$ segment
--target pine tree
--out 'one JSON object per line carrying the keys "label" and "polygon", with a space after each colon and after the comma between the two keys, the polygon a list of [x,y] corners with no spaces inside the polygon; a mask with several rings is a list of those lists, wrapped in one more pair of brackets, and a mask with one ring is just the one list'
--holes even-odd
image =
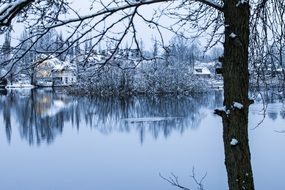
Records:
{"label": "pine tree", "polygon": [[2,52],[5,60],[9,59],[11,52],[11,31],[9,30],[6,34],[5,32],[5,37],[4,42],[2,46]]}

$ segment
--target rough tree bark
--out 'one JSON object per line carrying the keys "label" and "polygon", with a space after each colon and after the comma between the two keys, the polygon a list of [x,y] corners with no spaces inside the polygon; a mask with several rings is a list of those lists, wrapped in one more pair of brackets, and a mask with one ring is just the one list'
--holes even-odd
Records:
{"label": "rough tree bark", "polygon": [[[250,159],[250,153],[248,141],[248,110],[250,102],[248,97],[249,83],[248,63],[249,31],[250,8],[247,0],[242,1],[240,0],[224,0],[225,35],[224,50],[224,58],[222,63],[224,83],[224,105],[228,111],[222,115],[223,123],[223,134],[225,154],[225,163],[228,175],[228,181],[229,189],[231,190],[254,189],[253,177]],[[234,102],[242,103],[243,107],[241,109],[234,107]],[[237,144],[231,143],[232,139],[236,139],[238,142]]]}

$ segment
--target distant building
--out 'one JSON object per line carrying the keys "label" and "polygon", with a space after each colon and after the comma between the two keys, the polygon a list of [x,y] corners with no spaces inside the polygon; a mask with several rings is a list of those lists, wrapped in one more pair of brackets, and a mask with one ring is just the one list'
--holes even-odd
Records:
{"label": "distant building", "polygon": [[103,66],[108,62],[108,65],[115,66],[122,68],[133,68],[137,65],[141,58],[140,51],[137,49],[118,49],[114,54],[114,50],[110,50],[106,49],[106,50],[95,51],[90,54],[86,55],[79,56],[76,61],[77,61],[78,65],[78,71],[79,75],[84,73],[84,76],[90,76],[94,74],[94,71]]}
{"label": "distant building", "polygon": [[67,86],[75,84],[77,81],[77,71],[76,66],[73,65],[69,62],[63,62],[56,58],[52,56],[48,57],[46,55],[42,55],[38,57],[34,73],[34,81],[35,85],[40,86]]}
{"label": "distant building", "polygon": [[193,74],[196,76],[204,78],[211,78],[211,74],[210,70],[206,67],[194,66]]}
{"label": "distant building", "polygon": [[53,68],[51,72],[52,72],[52,76],[53,86],[67,86],[75,84],[77,82],[76,71],[76,67],[73,66],[69,64],[61,64],[63,65],[58,65],[54,68]]}

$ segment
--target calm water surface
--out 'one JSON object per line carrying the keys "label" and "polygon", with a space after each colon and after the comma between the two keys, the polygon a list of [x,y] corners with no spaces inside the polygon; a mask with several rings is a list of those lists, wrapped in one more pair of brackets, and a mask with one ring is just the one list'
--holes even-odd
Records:
{"label": "calm water surface", "polygon": [[[39,189],[43,190],[82,189],[122,190],[130,189],[143,190],[156,189],[171,190],[175,188],[159,177],[159,173],[166,177],[173,173],[178,176],[181,184],[196,189],[195,184],[190,176],[194,166],[196,178],[201,178],[206,172],[207,175],[203,183],[205,189],[211,189],[218,190],[227,189],[227,176],[224,161],[224,153],[221,118],[213,114],[213,109],[222,106],[222,92],[217,91],[204,94],[198,94],[187,97],[136,97],[127,99],[111,98],[80,98],[66,95],[60,92],[46,89],[32,90],[10,91],[7,96],[0,96],[0,190],[28,190]],[[268,95],[265,117],[263,110],[262,97],[257,96],[255,105],[251,105],[249,119],[249,136],[255,185],[256,189],[271,189],[280,190],[285,189],[285,184],[283,180],[285,173],[285,131],[285,103],[276,96]],[[261,124],[253,130],[262,120]]]}

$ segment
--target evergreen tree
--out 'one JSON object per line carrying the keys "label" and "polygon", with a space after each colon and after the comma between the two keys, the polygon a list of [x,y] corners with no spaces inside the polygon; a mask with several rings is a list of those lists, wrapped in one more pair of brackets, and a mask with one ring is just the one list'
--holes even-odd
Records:
{"label": "evergreen tree", "polygon": [[2,51],[4,55],[9,56],[9,55],[11,52],[11,31],[8,31],[5,35],[5,37],[4,42],[2,47]]}

